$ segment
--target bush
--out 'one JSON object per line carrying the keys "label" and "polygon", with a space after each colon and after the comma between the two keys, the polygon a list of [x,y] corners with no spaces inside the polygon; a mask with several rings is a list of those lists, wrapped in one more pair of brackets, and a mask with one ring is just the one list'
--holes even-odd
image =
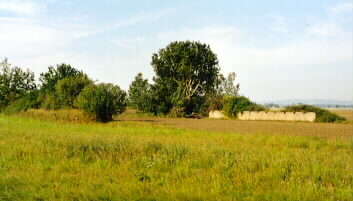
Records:
{"label": "bush", "polygon": [[151,100],[150,95],[151,97],[151,87],[147,79],[144,79],[142,73],[138,73],[133,82],[131,83],[128,91],[129,95],[129,106],[140,111],[147,112],[149,111]]}
{"label": "bush", "polygon": [[83,75],[78,75],[80,76],[68,77],[63,79],[59,81],[58,82],[55,87],[56,89],[57,98],[59,99],[61,108],[74,108],[74,101],[80,93],[84,88],[86,86],[93,83],[87,76]]}
{"label": "bush", "polygon": [[56,94],[45,94],[41,91],[39,96],[38,98],[41,104],[41,106],[40,107],[47,110],[56,110],[61,108],[61,104]]}
{"label": "bush", "polygon": [[35,90],[12,102],[4,109],[4,113],[7,114],[13,114],[26,111],[31,108],[37,108],[40,106],[40,102],[38,100],[38,92],[39,91]]}
{"label": "bush", "polygon": [[284,111],[289,112],[314,112],[316,113],[316,117],[315,121],[318,122],[337,122],[346,120],[345,118],[331,112],[327,110],[317,107],[309,105],[296,105],[294,106],[290,106],[286,107]]}
{"label": "bush", "polygon": [[83,75],[83,72],[76,69],[70,65],[63,63],[62,64],[58,64],[55,69],[52,65],[48,67],[48,72],[42,73],[41,72],[40,77],[39,79],[41,83],[41,91],[45,92],[50,94],[55,92],[55,87],[58,81],[68,77],[73,77],[81,75]]}
{"label": "bush", "polygon": [[27,69],[26,71],[17,66],[13,67],[8,61],[6,57],[4,60],[0,62],[0,110],[4,109],[10,104],[14,102],[27,95],[36,89],[36,85],[34,75],[35,74]]}
{"label": "bush", "polygon": [[225,96],[213,93],[211,94],[207,94],[205,98],[206,98],[205,104],[203,105],[201,109],[201,113],[204,115],[209,115],[207,114],[211,111],[218,110],[223,110],[224,102],[224,97]]}
{"label": "bush", "polygon": [[95,117],[96,121],[105,122],[111,121],[113,115],[122,113],[126,107],[126,93],[117,86],[110,84],[101,84],[95,85],[91,84],[91,85],[86,86],[77,98],[75,102],[75,106],[76,106],[82,110],[87,114]]}
{"label": "bush", "polygon": [[225,98],[225,103],[223,107],[223,109],[227,116],[232,117],[236,117],[236,116],[239,112],[248,111],[264,111],[265,109],[264,107],[253,102],[252,102],[247,98],[243,96],[232,96],[234,97],[229,97]]}

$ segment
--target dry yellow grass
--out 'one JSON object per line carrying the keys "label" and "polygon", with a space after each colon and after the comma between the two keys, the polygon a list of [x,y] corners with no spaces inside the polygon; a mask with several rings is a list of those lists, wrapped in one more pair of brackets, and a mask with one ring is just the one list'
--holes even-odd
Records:
{"label": "dry yellow grass", "polygon": [[353,121],[353,109],[349,108],[347,109],[328,109],[331,111],[341,116],[346,118],[349,121]]}
{"label": "dry yellow grass", "polygon": [[62,122],[75,123],[85,123],[93,121],[94,120],[90,117],[84,114],[83,113],[82,111],[73,109],[67,110],[53,110],[35,109],[31,109],[27,111],[19,114],[20,116],[33,118],[42,120],[46,120]]}
{"label": "dry yellow grass", "polygon": [[282,135],[299,136],[312,136],[330,139],[342,139],[348,141],[352,140],[353,132],[353,125],[350,123],[320,123],[298,122],[270,121],[252,121],[230,120],[195,119],[160,118],[150,117],[140,118],[117,117],[117,120],[123,121],[140,122],[148,122],[153,124],[166,125],[172,127],[182,128],[187,129],[209,131],[248,134]]}
{"label": "dry yellow grass", "polygon": [[[144,114],[140,114],[135,111],[128,110],[127,112],[115,118],[116,121],[133,122],[140,122],[155,125],[160,125],[179,128],[195,130],[222,132],[246,134],[286,135],[295,136],[312,136],[330,139],[342,139],[346,141],[352,140],[353,134],[353,123],[320,123],[298,122],[270,121],[251,121],[229,120],[196,119],[170,118],[153,117]],[[55,111],[39,110],[30,110],[20,114],[21,116],[44,120],[74,123],[86,123],[91,122],[91,119],[78,110],[59,110]],[[345,110],[340,110],[342,114],[349,116],[349,111]]]}

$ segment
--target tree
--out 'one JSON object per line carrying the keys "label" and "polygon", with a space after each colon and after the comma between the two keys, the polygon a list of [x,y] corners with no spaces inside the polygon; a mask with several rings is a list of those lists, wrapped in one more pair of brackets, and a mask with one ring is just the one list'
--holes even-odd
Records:
{"label": "tree", "polygon": [[233,83],[235,82],[236,74],[235,72],[231,72],[230,74],[229,72],[227,79],[224,79],[223,83],[224,95],[227,96],[238,96],[239,88],[240,90],[240,86],[241,85]]}
{"label": "tree", "polygon": [[111,84],[100,84],[96,85],[92,84],[85,87],[76,100],[75,105],[82,110],[87,114],[95,117],[96,121],[105,122],[111,121],[113,115],[122,113],[126,107],[126,93],[118,86]]}
{"label": "tree", "polygon": [[74,101],[76,98],[85,87],[86,86],[94,83],[86,76],[88,75],[79,75],[72,77],[68,77],[58,81],[55,88],[56,88],[56,92],[59,102],[60,100],[61,107],[68,108],[73,108],[74,106]]}
{"label": "tree", "polygon": [[63,79],[71,77],[84,76],[83,72],[76,69],[67,64],[61,63],[63,64],[58,64],[55,69],[52,65],[48,67],[48,72],[42,73],[41,72],[40,77],[39,79],[41,83],[39,98],[39,99],[41,103],[41,107],[47,109],[60,109],[61,107],[61,102],[56,92],[56,86],[59,81]]}
{"label": "tree", "polygon": [[83,75],[83,72],[76,69],[64,63],[60,64],[59,63],[55,69],[52,65],[48,67],[48,72],[39,74],[41,75],[39,79],[41,83],[41,90],[46,92],[47,93],[54,93],[55,91],[55,86],[57,82],[65,78],[70,77],[74,77],[79,75]]}
{"label": "tree", "polygon": [[147,79],[144,79],[142,73],[138,73],[133,82],[130,84],[128,92],[129,96],[129,102],[133,108],[137,109],[141,111],[147,112],[150,110],[149,107],[150,103],[151,87]]}
{"label": "tree", "polygon": [[213,90],[215,81],[219,72],[218,61],[217,56],[212,51],[209,45],[203,44],[199,42],[183,41],[171,42],[167,47],[159,50],[158,54],[154,54],[152,57],[152,65],[156,74],[155,80],[169,86],[169,88],[172,88],[173,94],[164,94],[167,95],[171,95],[173,106],[184,107],[186,113],[194,112],[196,104],[203,104],[194,100],[199,99],[198,97],[203,96],[209,91]]}
{"label": "tree", "polygon": [[206,94],[206,101],[204,109],[204,112],[207,113],[210,111],[217,110],[223,110],[224,100],[231,97],[236,97],[240,95],[238,93],[241,85],[233,83],[235,82],[236,74],[233,72],[228,74],[227,79],[225,78],[223,74],[220,73],[215,81],[215,85],[214,90]]}
{"label": "tree", "polygon": [[38,100],[38,98],[39,90],[36,89],[31,91],[30,92],[25,94],[21,97],[11,102],[4,108],[3,112],[7,114],[13,114],[25,111],[32,108],[39,108],[40,104],[40,103]]}
{"label": "tree", "polygon": [[9,103],[14,101],[18,99],[36,89],[36,86],[34,77],[34,73],[28,70],[24,71],[18,67],[11,67],[11,65],[6,57],[0,64],[0,108],[6,107]]}

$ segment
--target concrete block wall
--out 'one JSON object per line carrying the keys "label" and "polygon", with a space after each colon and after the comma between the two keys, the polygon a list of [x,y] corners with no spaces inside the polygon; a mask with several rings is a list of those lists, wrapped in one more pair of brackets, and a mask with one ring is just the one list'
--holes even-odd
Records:
{"label": "concrete block wall", "polygon": [[222,119],[226,117],[223,113],[222,111],[216,110],[214,111],[210,111],[209,114],[209,118],[218,119]]}
{"label": "concrete block wall", "polygon": [[268,120],[287,121],[307,121],[311,122],[315,121],[316,115],[314,112],[302,113],[304,112],[266,112],[262,111],[258,112],[249,111],[245,111],[242,113],[238,113],[237,115],[238,119],[243,120]]}

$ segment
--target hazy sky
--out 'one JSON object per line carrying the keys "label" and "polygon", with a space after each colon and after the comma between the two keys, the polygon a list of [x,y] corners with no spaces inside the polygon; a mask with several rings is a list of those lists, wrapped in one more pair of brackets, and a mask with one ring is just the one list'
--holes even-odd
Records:
{"label": "hazy sky", "polygon": [[190,39],[210,44],[212,49],[218,56],[223,74],[235,71],[238,75],[237,80],[240,84],[242,94],[256,101],[284,99],[325,99],[352,100],[353,85],[352,80],[352,1],[344,0],[228,0],[123,0],[0,0],[0,59],[8,57],[11,64],[30,69],[37,74],[47,70],[48,66],[64,62],[84,71],[92,78],[104,82],[112,82],[127,90],[136,73],[141,72],[150,80],[154,74],[150,64],[152,55],[172,41]]}

